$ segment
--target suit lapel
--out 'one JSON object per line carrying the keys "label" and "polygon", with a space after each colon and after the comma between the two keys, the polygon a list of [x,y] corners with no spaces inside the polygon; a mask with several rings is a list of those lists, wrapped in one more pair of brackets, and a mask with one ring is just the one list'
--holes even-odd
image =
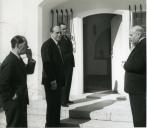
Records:
{"label": "suit lapel", "polygon": [[25,64],[22,59],[21,57],[20,59],[17,57],[12,53],[10,53],[15,60],[15,64],[19,67],[20,67],[20,68],[22,71],[22,73],[26,74]]}
{"label": "suit lapel", "polygon": [[20,62],[20,67],[21,67],[24,73],[26,73],[26,71],[25,66],[26,66],[21,57],[20,59],[18,59],[19,64]]}
{"label": "suit lapel", "polygon": [[55,47],[55,48],[59,54],[60,57],[62,61],[62,63],[64,63],[63,56],[61,50],[60,45],[55,43],[53,39],[51,37],[51,39],[53,43],[53,47]]}

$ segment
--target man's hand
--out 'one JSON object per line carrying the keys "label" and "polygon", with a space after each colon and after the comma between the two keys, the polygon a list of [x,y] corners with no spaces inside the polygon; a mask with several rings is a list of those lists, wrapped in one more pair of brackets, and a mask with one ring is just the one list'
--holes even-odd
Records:
{"label": "man's hand", "polygon": [[56,90],[57,88],[57,84],[56,80],[52,81],[51,81],[50,85],[51,84],[50,90],[51,89],[52,90]]}
{"label": "man's hand", "polygon": [[121,66],[123,67],[126,61],[121,61]]}
{"label": "man's hand", "polygon": [[32,58],[32,53],[31,49],[27,49],[26,51],[26,55],[29,60],[33,59]]}
{"label": "man's hand", "polygon": [[16,100],[18,97],[16,93],[15,94],[12,98],[12,100]]}

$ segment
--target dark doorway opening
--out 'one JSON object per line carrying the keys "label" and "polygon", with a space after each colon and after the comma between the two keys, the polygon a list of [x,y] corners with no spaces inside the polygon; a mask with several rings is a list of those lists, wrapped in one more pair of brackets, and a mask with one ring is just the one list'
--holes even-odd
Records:
{"label": "dark doorway opening", "polygon": [[92,15],[84,18],[83,21],[83,37],[84,57],[84,92],[91,92],[107,90],[112,90],[111,80],[112,82],[111,73],[111,21],[114,16],[117,16],[114,14],[95,14],[97,15]]}

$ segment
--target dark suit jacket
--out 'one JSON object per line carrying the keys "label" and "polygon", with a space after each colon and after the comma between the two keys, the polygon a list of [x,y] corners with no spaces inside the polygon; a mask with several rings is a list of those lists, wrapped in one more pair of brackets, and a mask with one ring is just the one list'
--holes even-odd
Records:
{"label": "dark suit jacket", "polygon": [[71,40],[66,36],[62,36],[61,41],[60,39],[59,45],[60,45],[63,56],[65,68],[68,66],[73,67],[75,66],[75,64],[73,52],[73,46]]}
{"label": "dark suit jacket", "polygon": [[133,50],[129,56],[125,64],[124,63],[124,68],[126,72],[125,73],[125,91],[129,93],[145,93],[146,91],[146,39],[144,39],[138,44],[137,45]]}
{"label": "dark suit jacket", "polygon": [[5,59],[2,64],[0,68],[0,91],[2,95],[2,99],[4,104],[4,106],[8,103],[9,106],[9,101],[11,101],[13,96],[15,95],[15,92],[18,96],[18,100],[24,103],[29,103],[28,97],[27,82],[27,74],[32,74],[34,71],[35,65],[35,61],[33,62],[31,61],[30,63],[29,60],[27,65],[21,60],[23,59],[18,59],[11,51],[10,53]]}
{"label": "dark suit jacket", "polygon": [[56,80],[59,88],[63,86],[64,86],[65,80],[64,67],[62,58],[59,50],[57,46],[53,40],[53,39],[49,38],[51,39],[49,39],[43,43],[42,47],[41,48],[41,53],[43,65],[42,83],[43,85],[47,85],[50,86],[50,82],[54,80]]}

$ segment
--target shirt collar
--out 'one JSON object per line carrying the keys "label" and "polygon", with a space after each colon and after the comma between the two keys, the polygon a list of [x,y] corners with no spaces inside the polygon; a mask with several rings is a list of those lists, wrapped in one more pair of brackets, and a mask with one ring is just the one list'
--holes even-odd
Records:
{"label": "shirt collar", "polygon": [[141,37],[139,40],[140,43],[141,41],[142,40],[146,37]]}
{"label": "shirt collar", "polygon": [[12,50],[11,52],[19,59],[20,59],[20,56]]}
{"label": "shirt collar", "polygon": [[53,37],[51,34],[51,40],[52,38],[56,45],[59,43],[53,38]]}

